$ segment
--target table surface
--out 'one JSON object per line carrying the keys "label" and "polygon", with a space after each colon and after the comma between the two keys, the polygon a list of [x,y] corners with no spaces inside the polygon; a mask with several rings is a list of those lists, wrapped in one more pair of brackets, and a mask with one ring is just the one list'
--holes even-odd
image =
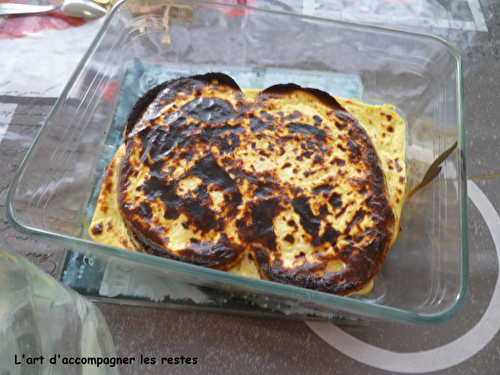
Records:
{"label": "table surface", "polygon": [[[500,374],[500,287],[499,283],[500,221],[500,152],[498,148],[500,108],[500,24],[499,20],[500,4],[487,0],[450,1],[440,0],[354,0],[348,1],[296,0],[292,1],[254,0],[247,3],[260,7],[384,25],[396,28],[423,32],[443,38],[456,48],[462,57],[464,86],[469,208],[470,262],[470,291],[465,305],[457,315],[444,323],[431,326],[418,326],[395,323],[373,322],[367,326],[337,326],[330,323],[291,321],[111,304],[97,303],[111,330],[119,357],[156,357],[157,364],[142,364],[138,361],[120,368],[121,373],[175,374],[266,373],[306,374],[327,373],[352,374],[428,373],[435,374]],[[12,228],[6,218],[3,208],[8,187],[46,117],[73,71],[98,31],[103,20],[79,22],[59,16],[31,16],[24,19],[0,19],[0,72],[0,205],[0,240],[50,274],[55,274],[62,252],[58,247],[28,238]],[[196,358],[196,364],[161,365],[162,357]]]}

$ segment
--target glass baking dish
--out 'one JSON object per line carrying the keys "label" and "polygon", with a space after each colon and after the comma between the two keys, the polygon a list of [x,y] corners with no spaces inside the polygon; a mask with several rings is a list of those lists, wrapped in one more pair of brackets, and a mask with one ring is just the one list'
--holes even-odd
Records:
{"label": "glass baking dish", "polygon": [[[16,229],[30,236],[63,245],[69,252],[60,266],[60,280],[94,299],[118,302],[291,318],[359,322],[375,319],[424,324],[440,323],[455,315],[465,302],[468,286],[468,233],[462,76],[460,56],[449,44],[435,37],[388,29],[286,13],[207,2],[127,0],[120,3],[110,12],[100,31],[55,105],[13,181],[7,197],[6,213]],[[245,277],[98,244],[91,241],[87,233],[104,170],[121,141],[126,118],[135,101],[152,86],[175,77],[218,70],[230,74],[241,87],[264,88],[276,83],[295,83],[324,90],[335,96],[358,99],[369,104],[392,103],[407,124],[407,145],[406,152],[409,189],[419,184],[431,163],[454,144],[459,144],[442,164],[438,176],[404,205],[401,223],[402,231],[375,280],[374,291],[364,296],[343,297]]]}

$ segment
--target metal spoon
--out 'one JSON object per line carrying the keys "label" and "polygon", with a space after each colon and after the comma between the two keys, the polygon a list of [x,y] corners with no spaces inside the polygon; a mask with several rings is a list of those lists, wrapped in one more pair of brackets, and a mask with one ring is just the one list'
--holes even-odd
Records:
{"label": "metal spoon", "polygon": [[5,15],[11,15],[34,14],[48,12],[60,8],[67,15],[79,18],[88,18],[88,19],[101,17],[107,14],[107,9],[100,5],[90,0],[64,0],[63,2],[52,5],[33,5],[9,3],[0,3],[0,16]]}

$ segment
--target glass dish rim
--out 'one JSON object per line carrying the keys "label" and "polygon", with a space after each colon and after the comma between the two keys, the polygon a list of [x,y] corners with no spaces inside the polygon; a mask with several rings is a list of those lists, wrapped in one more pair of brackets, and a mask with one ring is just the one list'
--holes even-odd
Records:
{"label": "glass dish rim", "polygon": [[80,73],[92,55],[116,14],[127,3],[139,2],[135,0],[120,0],[109,12],[94,39],[78,64],[54,105],[19,167],[8,189],[5,204],[5,209],[8,219],[16,230],[33,238],[58,244],[71,248],[82,249],[104,256],[125,259],[168,271],[180,272],[184,274],[203,278],[207,280],[255,290],[261,292],[340,309],[346,312],[391,321],[426,325],[442,323],[455,315],[463,306],[467,298],[469,287],[469,260],[466,157],[464,118],[464,94],[461,58],[456,49],[443,39],[432,35],[372,25],[281,11],[257,8],[241,5],[221,3],[203,0],[163,0],[169,4],[177,3],[190,4],[202,4],[213,7],[235,8],[264,13],[270,13],[287,16],[292,16],[310,20],[357,27],[433,39],[444,45],[456,58],[457,116],[457,125],[459,165],[457,178],[458,184],[461,218],[460,222],[461,278],[460,289],[454,304],[445,310],[434,314],[423,314],[387,306],[374,304],[354,299],[264,280],[253,279],[221,271],[197,266],[147,254],[132,252],[93,242],[93,241],[23,225],[16,218],[12,204],[14,195],[23,172],[29,164],[31,156],[43,135],[43,131],[53,118],[56,112],[73,86]]}

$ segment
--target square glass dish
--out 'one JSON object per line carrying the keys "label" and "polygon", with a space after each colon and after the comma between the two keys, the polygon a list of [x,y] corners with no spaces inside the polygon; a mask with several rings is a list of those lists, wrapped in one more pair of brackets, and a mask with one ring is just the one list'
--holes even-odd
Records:
{"label": "square glass dish", "polygon": [[[97,299],[144,305],[157,304],[172,307],[305,319],[317,318],[352,322],[375,319],[424,324],[440,323],[456,314],[465,302],[468,286],[468,230],[462,78],[460,57],[452,47],[442,40],[430,36],[300,15],[206,2],[128,0],[120,3],[110,12],[95,40],[79,65],[46,121],[14,180],[7,196],[7,214],[15,227],[27,235],[63,245],[69,250],[60,270],[60,280],[83,293]],[[392,103],[406,121],[407,131],[406,157],[409,189],[417,186],[433,161],[457,143],[451,154],[440,164],[441,170],[429,184],[404,204],[400,226],[402,230],[375,280],[374,291],[364,296],[343,297],[262,280],[254,279],[94,243],[88,236],[88,230],[104,171],[122,138],[125,121],[136,100],[152,86],[176,77],[213,71],[226,72],[242,87],[264,88],[276,83],[293,83],[326,91],[335,96],[348,98],[355,97],[368,104]]]}

